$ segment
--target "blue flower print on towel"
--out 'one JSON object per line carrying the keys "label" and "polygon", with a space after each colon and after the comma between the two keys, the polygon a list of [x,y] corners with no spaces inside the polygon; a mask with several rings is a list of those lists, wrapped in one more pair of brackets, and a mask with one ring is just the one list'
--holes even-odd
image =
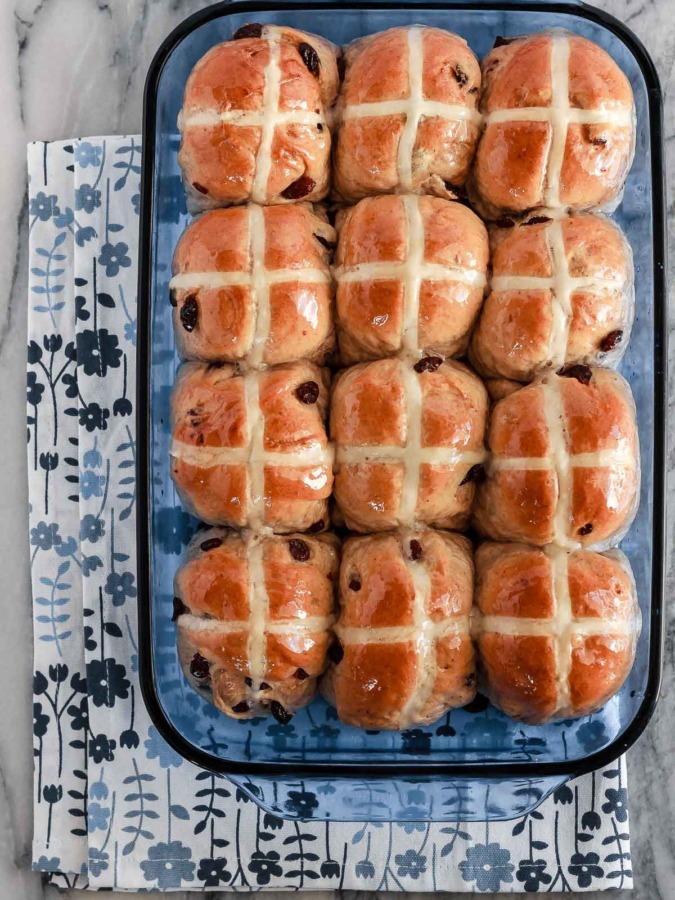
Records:
{"label": "blue flower print on towel", "polygon": [[76,338],[77,354],[77,363],[83,370],[86,375],[97,375],[104,378],[110,368],[116,368],[120,366],[123,352],[119,347],[119,341],[117,336],[110,333],[107,329],[103,328],[96,330],[85,330],[78,333]]}
{"label": "blue flower print on towel", "polygon": [[144,743],[148,759],[158,759],[159,763],[162,768],[179,767],[183,764],[184,759],[176,753],[159,734],[156,728],[150,724],[148,731],[148,736]]}
{"label": "blue flower print on towel", "polygon": [[605,791],[606,802],[602,806],[602,811],[607,814],[613,814],[619,823],[625,823],[628,817],[627,790],[623,788],[616,789],[610,788]]}
{"label": "blue flower print on towel", "polygon": [[232,875],[227,869],[227,860],[224,858],[208,859],[209,858],[200,860],[197,872],[197,879],[203,882],[205,887],[217,887],[221,884],[225,884],[230,881]]}
{"label": "blue flower print on towel", "polygon": [[86,500],[95,497],[102,497],[105,484],[105,477],[98,475],[94,472],[89,470],[81,473],[79,485],[82,498]]}
{"label": "blue flower print on towel", "polygon": [[156,881],[158,890],[165,890],[181,887],[183,882],[190,882],[194,880],[195,863],[191,861],[192,853],[191,849],[177,840],[166,843],[161,842],[148,848],[148,858],[140,863],[146,881]]}
{"label": "blue flower print on towel", "polygon": [[87,141],[79,141],[75,144],[74,151],[74,159],[77,165],[82,168],[93,167],[99,167],[101,164],[102,148],[94,145]]}
{"label": "blue flower print on towel", "polygon": [[54,216],[60,214],[56,195],[47,195],[42,191],[37,193],[35,197],[30,200],[29,205],[29,215],[45,222]]}
{"label": "blue flower print on towel", "polygon": [[75,211],[81,210],[88,214],[93,213],[95,209],[101,206],[101,191],[88,184],[83,183],[80,187],[76,188],[75,193]]}
{"label": "blue flower print on towel", "polygon": [[31,545],[44,551],[47,551],[62,543],[62,539],[59,533],[59,526],[55,523],[48,524],[42,520],[35,528],[31,529]]}
{"label": "blue flower print on towel", "polygon": [[569,873],[576,877],[580,888],[587,888],[591,885],[593,878],[599,878],[603,876],[604,872],[603,868],[599,865],[599,855],[593,852],[586,854],[576,853],[571,856],[571,864],[568,868]]}
{"label": "blue flower print on towel", "polygon": [[88,832],[92,833],[97,830],[106,831],[109,823],[110,809],[97,802],[90,802],[88,806]]}
{"label": "blue flower print on towel", "polygon": [[107,658],[103,660],[95,659],[89,660],[86,667],[87,671],[87,685],[89,694],[95,706],[99,707],[106,706],[112,708],[115,704],[116,699],[127,699],[130,683],[126,676],[126,669],[124,665],[118,663],[112,658]]}
{"label": "blue flower print on towel", "polygon": [[248,866],[248,870],[256,876],[257,885],[264,885],[268,884],[273,876],[278,877],[282,875],[283,870],[279,863],[280,857],[279,853],[275,851],[270,851],[266,853],[262,851],[254,851],[251,856],[251,860]]}
{"label": "blue flower print on towel", "polygon": [[121,268],[126,268],[131,266],[131,259],[128,253],[129,248],[128,244],[121,242],[115,243],[107,242],[102,247],[98,260],[101,265],[105,267],[106,275],[110,278],[117,276]]}
{"label": "blue flower print on towel", "polygon": [[459,866],[463,879],[468,882],[476,882],[476,887],[482,891],[499,892],[502,883],[512,883],[514,866],[510,861],[510,852],[497,843],[479,844],[467,848],[466,859],[460,862]]}
{"label": "blue flower print on towel", "polygon": [[132,573],[128,572],[119,573],[115,572],[110,572],[107,578],[105,588],[105,593],[111,597],[113,605],[117,607],[122,606],[125,602],[127,598],[135,598],[137,594],[137,590],[134,584],[135,577]]}
{"label": "blue flower print on towel", "polygon": [[535,860],[521,860],[516,875],[517,880],[523,884],[523,888],[525,892],[537,892],[542,885],[547,885],[551,882],[552,878],[546,871],[546,861],[542,859]]}
{"label": "blue flower print on towel", "polygon": [[398,868],[398,875],[402,877],[408,876],[416,880],[426,872],[427,857],[409,848],[404,854],[397,854],[395,857],[395,862]]}
{"label": "blue flower print on towel", "polygon": [[100,518],[87,512],[82,518],[80,524],[80,541],[86,541],[95,543],[101,539],[105,533],[105,522]]}
{"label": "blue flower print on towel", "polygon": [[88,866],[89,872],[93,877],[98,878],[103,872],[109,868],[109,854],[104,850],[93,847],[89,848]]}

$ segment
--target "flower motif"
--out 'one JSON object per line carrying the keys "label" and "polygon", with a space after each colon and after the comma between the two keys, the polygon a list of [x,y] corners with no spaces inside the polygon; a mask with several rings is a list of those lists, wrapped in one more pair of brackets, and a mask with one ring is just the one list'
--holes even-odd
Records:
{"label": "flower motif", "polygon": [[607,738],[605,727],[602,721],[596,719],[582,723],[577,730],[577,737],[584,750],[589,754],[595,751],[604,744]]}
{"label": "flower motif", "polygon": [[108,862],[109,856],[107,852],[94,847],[89,847],[88,864],[88,871],[95,877],[100,876],[102,872],[108,869]]}
{"label": "flower motif", "polygon": [[409,848],[404,854],[397,854],[395,857],[395,862],[398,867],[398,876],[409,876],[415,880],[426,872],[426,867],[427,857]]}
{"label": "flower motif", "polygon": [[284,820],[270,813],[265,813],[263,820],[263,829],[281,830],[284,824]]}
{"label": "flower motif", "polygon": [[312,792],[306,791],[289,791],[287,800],[285,802],[285,807],[288,811],[297,813],[303,818],[308,818],[312,816],[313,812],[319,805],[316,795]]}
{"label": "flower motif", "polygon": [[94,145],[87,141],[81,141],[74,145],[74,161],[82,168],[86,168],[90,166],[97,167],[101,164],[102,147]]}
{"label": "flower motif", "polygon": [[41,401],[44,390],[44,385],[37,381],[37,374],[33,371],[29,371],[27,374],[27,401],[29,405],[37,406]]}
{"label": "flower motif", "polygon": [[101,777],[90,785],[90,793],[92,798],[96,800],[104,800],[108,798],[109,794],[108,787],[102,779],[102,773]]}
{"label": "flower motif", "polygon": [[57,202],[57,195],[47,195],[41,191],[29,201],[29,214],[36,217],[41,221],[47,221],[54,215],[58,215],[60,212]]}
{"label": "flower motif", "polygon": [[96,189],[89,184],[83,183],[75,191],[75,209],[84,211],[89,214],[93,213],[96,208],[100,207],[101,203],[101,191]]}
{"label": "flower motif", "polygon": [[93,659],[87,663],[87,682],[89,694],[95,706],[99,707],[106,706],[110,708],[114,706],[116,699],[127,699],[130,683],[126,677],[126,670],[124,665],[119,664],[112,658],[107,658],[103,660]]}
{"label": "flower motif", "polygon": [[500,890],[501,882],[512,883],[514,866],[510,862],[510,853],[507,849],[501,848],[497,842],[485,844],[478,844],[467,848],[467,857],[458,865],[465,881],[470,882],[475,881],[478,890],[496,892]]}
{"label": "flower motif", "polygon": [[614,814],[618,822],[625,823],[628,817],[627,804],[627,792],[626,788],[621,788],[617,789],[609,788],[604,792],[607,802],[602,805],[602,811],[607,814]]}
{"label": "flower motif", "polygon": [[38,702],[33,704],[33,734],[39,738],[44,736],[47,732],[49,720],[49,716],[42,711],[42,703]]}
{"label": "flower motif", "polygon": [[136,749],[140,743],[140,739],[138,734],[134,729],[130,728],[123,731],[120,735],[120,746],[129,749]]}
{"label": "flower motif", "polygon": [[132,598],[136,597],[137,593],[137,589],[134,585],[134,575],[129,572],[120,573],[114,572],[110,572],[107,578],[105,588],[105,592],[112,597],[112,602],[114,606],[118,607],[123,605],[127,597]]}
{"label": "flower motif", "polygon": [[179,555],[190,540],[192,533],[190,518],[180,507],[164,507],[159,510],[157,518],[157,531],[162,551],[167,554]]}
{"label": "flower motif", "polygon": [[92,514],[87,513],[81,518],[79,535],[81,541],[88,541],[94,543],[104,536],[105,530],[105,524],[102,519]]}
{"label": "flower motif", "polygon": [[54,665],[49,665],[48,670],[51,680],[57,684],[65,682],[68,676],[68,665],[61,663]]}
{"label": "flower motif", "polygon": [[599,861],[599,855],[593,852],[586,854],[576,853],[571,856],[571,864],[568,868],[568,872],[577,878],[579,887],[586,888],[590,886],[593,878],[599,878],[604,875],[604,871],[602,867],[598,865]]}
{"label": "flower motif", "polygon": [[357,862],[355,868],[356,877],[366,879],[375,877],[375,868],[373,864],[370,860],[362,860]]}
{"label": "flower motif", "polygon": [[90,737],[88,748],[89,757],[97,764],[107,761],[113,761],[114,757],[114,751],[116,747],[116,741],[110,740],[103,734]]}
{"label": "flower motif", "polygon": [[108,821],[110,814],[110,808],[101,806],[98,802],[90,802],[88,805],[88,832],[91,833],[97,830],[107,831],[108,826]]}
{"label": "flower motif", "polygon": [[545,885],[550,883],[552,879],[550,875],[545,871],[546,867],[546,861],[542,859],[536,860],[521,860],[516,874],[517,880],[523,883],[523,888],[525,892],[537,892],[541,884]]}
{"label": "flower motif", "polygon": [[100,265],[104,266],[108,277],[113,277],[117,276],[121,268],[126,268],[131,266],[131,260],[128,254],[129,246],[124,242],[119,242],[114,244],[110,242],[105,242],[102,247],[98,260]]}
{"label": "flower motif", "polygon": [[131,199],[132,206],[136,215],[140,215],[140,190],[132,196]]}
{"label": "flower motif", "polygon": [[284,872],[278,862],[280,858],[279,853],[275,851],[270,851],[266,853],[258,850],[253,852],[248,866],[248,870],[256,875],[257,884],[262,885],[268,885],[272,876],[281,876]]}
{"label": "flower motif", "polygon": [[197,872],[197,879],[202,881],[205,887],[218,887],[220,883],[226,883],[232,878],[231,874],[227,869],[227,859],[220,857],[213,859],[200,859],[199,866]]}
{"label": "flower motif", "polygon": [[401,733],[402,745],[402,753],[425,754],[431,752],[431,740],[432,734],[421,729],[417,728],[404,731]]}
{"label": "flower motif", "polygon": [[133,411],[132,403],[127,397],[122,397],[115,400],[113,404],[113,415],[125,417],[123,416],[131,415]]}
{"label": "flower motif", "polygon": [[410,834],[416,831],[424,832],[425,828],[424,819],[428,812],[424,808],[412,805],[405,807],[398,811],[397,818],[406,820],[404,827],[405,834]]}
{"label": "flower motif", "polygon": [[89,556],[83,556],[81,561],[82,573],[86,578],[94,571],[103,565],[102,560],[97,555],[93,555]]}
{"label": "flower motif", "polygon": [[566,805],[573,803],[574,795],[571,789],[567,784],[564,784],[556,790],[553,795],[554,803]]}
{"label": "flower motif", "polygon": [[62,539],[58,532],[59,527],[57,523],[48,524],[42,520],[35,528],[31,529],[31,534],[30,541],[32,546],[38,547],[42,550],[47,551],[62,543]]}
{"label": "flower motif", "polygon": [[77,333],[76,342],[77,364],[83,368],[85,374],[90,375],[105,376],[109,368],[119,368],[123,353],[119,346],[117,335],[111,333],[105,328],[95,330],[88,329]]}
{"label": "flower motif", "polygon": [[63,337],[59,334],[53,334],[43,336],[43,345],[46,351],[51,353],[55,353],[59,351],[63,344]]}
{"label": "flower motif", "polygon": [[191,849],[177,840],[166,843],[161,842],[148,849],[148,859],[141,862],[141,867],[146,881],[156,881],[159,890],[165,890],[173,888],[179,888],[184,881],[193,881],[194,875],[195,863],[191,861],[192,853]]}
{"label": "flower motif", "polygon": [[124,326],[124,335],[126,340],[128,340],[135,348],[137,341],[137,323],[135,319],[134,321],[125,323]]}
{"label": "flower motif", "polygon": [[79,409],[79,425],[85,427],[87,431],[92,432],[97,429],[102,430],[107,430],[107,420],[110,414],[109,409],[103,408],[95,401]]}
{"label": "flower motif", "polygon": [[601,816],[593,810],[590,811],[586,811],[582,816],[581,823],[583,829],[591,831],[600,829],[602,824]]}
{"label": "flower motif", "polygon": [[60,865],[60,858],[58,857],[48,858],[42,854],[32,865],[32,869],[36,871],[53,872],[58,872]]}
{"label": "flower motif", "polygon": [[81,473],[79,482],[80,494],[84,500],[94,497],[102,497],[105,484],[105,478],[90,471],[86,471]]}
{"label": "flower motif", "polygon": [[63,786],[52,784],[43,786],[43,799],[49,804],[54,804],[60,801],[63,796]]}
{"label": "flower motif", "polygon": [[148,737],[144,743],[147,753],[148,759],[158,759],[161,768],[180,767],[184,761],[165,741],[154,726],[150,725],[148,731]]}
{"label": "flower motif", "polygon": [[340,864],[338,861],[327,859],[320,865],[320,875],[325,878],[339,877],[341,869]]}
{"label": "flower motif", "polygon": [[82,461],[85,468],[90,468],[94,469],[102,467],[102,455],[95,446],[93,449],[87,450],[83,455]]}

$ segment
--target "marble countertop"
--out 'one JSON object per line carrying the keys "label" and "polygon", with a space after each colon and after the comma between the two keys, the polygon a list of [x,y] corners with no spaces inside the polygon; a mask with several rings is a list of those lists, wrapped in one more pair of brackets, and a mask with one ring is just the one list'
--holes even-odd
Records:
{"label": "marble countertop", "polygon": [[[0,551],[5,564],[0,572],[0,590],[6,610],[0,635],[0,762],[0,897],[15,900],[56,897],[57,892],[30,871],[32,780],[30,693],[32,665],[25,461],[25,363],[27,247],[25,147],[28,140],[140,131],[143,86],[147,67],[162,38],[183,18],[206,4],[193,0],[4,0],[0,5],[0,81],[3,85],[3,126],[0,136],[0,230],[4,236],[0,246],[0,276],[5,287],[0,299],[0,378],[3,400],[4,451],[0,459]],[[636,886],[632,900],[671,900],[675,895],[675,620],[671,609],[667,622],[664,678],[660,704],[652,723],[629,755],[633,858]],[[675,4],[670,0],[602,0],[601,7],[627,23],[643,41],[655,61],[666,96],[666,143],[669,168],[669,207],[671,278],[675,268]],[[675,505],[675,439],[670,438],[668,487],[671,511],[667,598],[675,592],[672,509]],[[675,291],[670,290],[670,422],[675,421]]]}

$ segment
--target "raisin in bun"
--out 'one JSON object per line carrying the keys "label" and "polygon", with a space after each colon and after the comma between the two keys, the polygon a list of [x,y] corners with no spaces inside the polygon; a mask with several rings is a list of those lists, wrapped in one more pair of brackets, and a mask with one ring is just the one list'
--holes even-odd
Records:
{"label": "raisin in bun", "polygon": [[620,689],[632,667],[641,620],[633,577],[626,557],[616,549],[601,554],[586,550],[570,551],[551,546],[542,549],[526,545],[485,543],[476,552],[476,600],[478,611],[474,624],[481,669],[482,688],[493,703],[511,717],[530,723],[543,723],[552,719],[584,716],[599,709]]}
{"label": "raisin in bun", "polygon": [[262,204],[321,199],[328,193],[331,139],[329,127],[330,110],[337,93],[339,81],[335,46],[320,37],[285,27],[251,24],[238,30],[231,40],[212,47],[196,64],[187,81],[179,123],[181,138],[179,160],[191,205],[203,208],[250,201]]}
{"label": "raisin in bun", "polygon": [[617,365],[628,342],[634,311],[633,269],[631,248],[618,227],[608,219],[594,214],[552,219],[536,215],[514,227],[494,229],[491,233],[491,274],[490,288],[472,339],[470,358],[475,368],[486,377],[530,381],[540,372],[578,363],[606,365]]}
{"label": "raisin in bun", "polygon": [[401,351],[418,356],[433,350],[444,357],[465,353],[469,335],[483,298],[488,258],[487,232],[479,218],[464,205],[434,197],[408,195],[403,197],[383,196],[363,199],[339,218],[339,239],[334,273],[337,283],[337,310],[341,357],[345,364],[391,356]]}
{"label": "raisin in bun", "polygon": [[179,369],[171,400],[173,439],[171,447],[171,473],[177,490],[186,509],[205,522],[257,529],[266,526],[278,532],[320,530],[328,523],[328,499],[332,486],[332,447],[328,444],[324,423],[328,399],[327,372],[308,363],[290,364],[242,376],[231,366],[216,367],[192,361]]}
{"label": "raisin in bun", "polygon": [[263,207],[251,205],[207,212],[193,220],[181,237],[174,253],[173,274],[170,285],[176,341],[182,358],[208,361],[245,362],[250,366],[275,365],[306,358],[321,364],[333,348],[332,293],[329,265],[330,251],[335,241],[334,229],[305,206],[294,205]]}
{"label": "raisin in bun", "polygon": [[474,698],[476,690],[475,658],[469,630],[473,585],[473,566],[469,541],[458,534],[422,529],[352,538],[345,542],[340,571],[340,614],[335,629],[337,640],[328,653],[331,661],[322,682],[322,692],[335,706],[341,721],[366,728],[397,729],[430,724],[450,709],[464,705]]}
{"label": "raisin in bun", "polygon": [[337,110],[339,125],[335,163],[334,186],[341,198],[351,201],[374,194],[416,192],[433,193],[452,199],[467,177],[477,141],[480,121],[477,102],[481,81],[479,64],[464,39],[442,29],[413,26],[395,28],[354,41],[345,51],[346,72]]}
{"label": "raisin in bun", "polygon": [[386,359],[355,366],[339,374],[333,388],[330,431],[336,446],[335,500],[348,528],[360,532],[378,531],[421,523],[458,529],[467,526],[477,478],[481,475],[485,454],[483,442],[487,411],[487,395],[483,384],[466,366],[437,357],[425,357],[416,362],[405,359]]}
{"label": "raisin in bun", "polygon": [[524,541],[540,545],[552,542],[562,545],[601,548],[617,541],[630,525],[637,508],[639,488],[639,452],[634,402],[627,382],[613,370],[578,365],[562,371],[563,375],[548,374],[497,402],[492,411],[487,442],[490,453],[484,482],[478,487],[473,522],[481,534],[496,540]]}
{"label": "raisin in bun", "polygon": [[338,541],[333,535],[262,536],[214,528],[198,532],[189,546],[184,561],[174,577],[174,618],[177,628],[179,660],[189,682],[229,716],[244,719],[270,713],[283,723],[315,696],[318,676],[324,671],[334,609],[334,593],[338,569]]}
{"label": "raisin in bun", "polygon": [[484,216],[495,218],[501,213],[519,213],[540,207],[581,209],[606,208],[616,203],[633,160],[635,140],[635,112],[631,84],[612,58],[601,48],[585,38],[556,29],[516,38],[496,46],[482,62],[483,88],[480,106],[484,116],[483,130],[475,157],[471,189]]}

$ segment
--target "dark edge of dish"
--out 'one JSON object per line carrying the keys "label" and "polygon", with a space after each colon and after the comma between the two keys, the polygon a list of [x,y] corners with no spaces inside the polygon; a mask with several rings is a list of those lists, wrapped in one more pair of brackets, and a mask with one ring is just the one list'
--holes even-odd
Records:
{"label": "dark edge of dish", "polygon": [[[149,67],[144,92],[138,298],[138,352],[136,409],[138,520],[137,529],[139,673],[142,696],[153,723],[172,748],[191,763],[218,774],[310,777],[325,774],[335,777],[447,776],[467,778],[575,777],[609,765],[633,745],[645,729],[654,711],[661,686],[663,643],[663,598],[665,567],[665,516],[667,319],[665,297],[665,179],[663,133],[663,98],[657,71],[645,47],[627,26],[604,11],[578,2],[494,2],[489,7],[496,11],[530,11],[568,14],[596,22],[617,36],[635,56],[647,86],[651,145],[652,213],[654,237],[654,420],[653,475],[654,507],[652,529],[654,556],[651,581],[652,589],[648,680],[642,704],[628,728],[607,747],[584,758],[557,763],[497,762],[461,764],[436,762],[371,764],[364,760],[359,764],[296,762],[280,763],[228,760],[217,757],[188,742],[167,719],[155,689],[150,592],[149,547],[149,500],[148,481],[150,473],[148,419],[149,406],[150,316],[149,296],[153,253],[153,193],[157,88],[162,70],[172,51],[191,31],[215,18],[233,14],[341,7],[339,0],[320,2],[279,2],[272,9],[267,2],[225,0],[187,17],[162,43]],[[418,3],[356,0],[348,5],[354,9],[417,9]],[[480,0],[449,2],[424,2],[424,9],[486,9]]]}

